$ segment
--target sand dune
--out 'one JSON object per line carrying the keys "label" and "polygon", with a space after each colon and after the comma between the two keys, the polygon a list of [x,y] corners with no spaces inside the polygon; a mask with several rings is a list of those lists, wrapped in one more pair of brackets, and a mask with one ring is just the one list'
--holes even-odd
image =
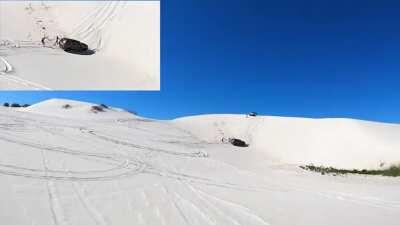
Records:
{"label": "sand dune", "polygon": [[[298,166],[304,163],[317,163],[350,167],[376,166],[377,162],[395,163],[399,158],[395,150],[398,145],[399,125],[344,119],[322,119],[318,120],[298,118],[266,117],[247,118],[243,115],[209,115],[183,118],[171,121],[161,121],[137,116],[120,109],[105,107],[100,111],[92,111],[99,104],[59,99],[52,99],[24,108],[0,107],[0,221],[5,224],[25,225],[32,224],[51,225],[56,224],[91,225],[105,224],[110,225],[143,224],[183,225],[190,224],[212,225],[221,224],[251,225],[372,224],[397,225],[400,211],[399,178],[354,175],[342,176],[321,175],[302,170]],[[220,141],[220,137],[233,137],[245,139],[250,144],[250,148],[239,148]]]}

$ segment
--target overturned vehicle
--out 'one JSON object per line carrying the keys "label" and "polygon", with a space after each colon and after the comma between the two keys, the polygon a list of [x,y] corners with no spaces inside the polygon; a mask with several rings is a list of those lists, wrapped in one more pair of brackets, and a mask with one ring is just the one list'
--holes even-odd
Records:
{"label": "overturned vehicle", "polygon": [[239,147],[248,147],[249,145],[245,142],[242,140],[235,138],[230,138],[229,141],[232,145]]}
{"label": "overturned vehicle", "polygon": [[58,43],[60,48],[69,53],[81,54],[85,54],[89,51],[90,51],[87,44],[81,42],[73,39],[67,38],[62,38]]}
{"label": "overturned vehicle", "polygon": [[222,141],[224,143],[229,143],[237,147],[249,147],[249,144],[248,144],[244,141],[240,139],[234,138],[222,138],[221,142]]}

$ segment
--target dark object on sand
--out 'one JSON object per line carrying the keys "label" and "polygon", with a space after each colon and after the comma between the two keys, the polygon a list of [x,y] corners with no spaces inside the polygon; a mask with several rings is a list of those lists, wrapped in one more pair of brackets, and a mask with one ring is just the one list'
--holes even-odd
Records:
{"label": "dark object on sand", "polygon": [[229,141],[232,145],[239,147],[248,147],[249,145],[245,142],[239,139],[234,138],[230,138]]}
{"label": "dark object on sand", "polygon": [[65,38],[61,38],[63,39],[59,40],[59,46],[65,51],[69,53],[81,54],[85,54],[89,51],[90,51],[87,44],[81,42],[73,39]]}
{"label": "dark object on sand", "polygon": [[100,105],[95,105],[97,106],[93,106],[92,105],[91,110],[93,113],[104,112],[105,110],[104,111],[105,108],[104,107]]}
{"label": "dark object on sand", "polygon": [[258,113],[256,112],[252,112],[248,114],[248,116],[253,117],[259,116],[258,115]]}
{"label": "dark object on sand", "polygon": [[72,106],[68,104],[66,104],[62,106],[64,110],[65,109],[69,109],[73,107]]}

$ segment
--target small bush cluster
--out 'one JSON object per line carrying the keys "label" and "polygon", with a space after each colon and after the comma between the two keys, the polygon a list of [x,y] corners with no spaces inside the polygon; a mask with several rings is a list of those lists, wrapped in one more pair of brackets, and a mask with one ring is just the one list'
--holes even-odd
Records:
{"label": "small bush cluster", "polygon": [[103,112],[104,110],[104,108],[100,106],[92,106],[91,109],[91,111],[96,112]]}
{"label": "small bush cluster", "polygon": [[128,112],[134,115],[138,115],[139,114],[135,111],[131,110],[127,110]]}
{"label": "small bush cluster", "polygon": [[11,104],[6,102],[6,103],[3,104],[4,107],[9,107],[18,108],[23,107],[25,108],[30,106],[29,104],[25,104],[21,105],[17,103],[11,103]]}
{"label": "small bush cluster", "polygon": [[72,108],[72,106],[68,104],[66,104],[61,107],[64,109],[68,109]]}
{"label": "small bush cluster", "polygon": [[105,109],[106,109],[110,108],[108,106],[104,104],[100,104],[99,106]]}
{"label": "small bush cluster", "polygon": [[315,172],[321,173],[322,175],[329,174],[338,175],[353,174],[374,175],[390,176],[395,177],[400,176],[400,166],[391,166],[391,167],[387,169],[377,170],[369,170],[365,169],[361,170],[353,169],[354,170],[343,169],[339,169],[331,167],[327,167],[310,165],[305,165],[307,166],[300,166],[302,169]]}
{"label": "small bush cluster", "polygon": [[106,108],[107,110],[109,107],[103,104],[99,105],[96,105],[91,107],[91,111],[95,113],[102,112],[104,112]]}

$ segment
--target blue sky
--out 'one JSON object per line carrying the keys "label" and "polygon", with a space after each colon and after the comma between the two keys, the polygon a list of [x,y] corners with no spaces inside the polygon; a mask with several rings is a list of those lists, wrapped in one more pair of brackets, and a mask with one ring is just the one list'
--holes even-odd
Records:
{"label": "blue sky", "polygon": [[136,111],[142,115],[155,118],[167,119],[188,115],[210,113],[244,113],[252,111],[270,115],[317,117],[347,117],[389,122],[400,122],[400,62],[400,12],[400,2],[383,0],[379,1],[358,0],[348,1],[337,0],[313,1],[282,0],[278,1],[212,0],[190,1],[166,0],[162,2],[162,92],[0,92],[0,101],[32,103],[48,98],[59,97],[106,103]]}

